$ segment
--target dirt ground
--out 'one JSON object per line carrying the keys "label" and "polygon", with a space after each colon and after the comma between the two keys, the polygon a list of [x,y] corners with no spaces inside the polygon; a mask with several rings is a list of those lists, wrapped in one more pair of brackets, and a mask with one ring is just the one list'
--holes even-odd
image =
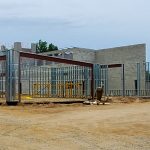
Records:
{"label": "dirt ground", "polygon": [[38,150],[36,149],[45,150],[87,150],[89,149],[96,150],[150,150],[150,102],[142,102],[137,100],[133,102],[130,98],[123,103],[118,103],[118,99],[109,105],[86,105],[80,104],[64,105],[56,104],[58,105],[51,104],[31,105],[9,106],[0,106],[0,150]]}

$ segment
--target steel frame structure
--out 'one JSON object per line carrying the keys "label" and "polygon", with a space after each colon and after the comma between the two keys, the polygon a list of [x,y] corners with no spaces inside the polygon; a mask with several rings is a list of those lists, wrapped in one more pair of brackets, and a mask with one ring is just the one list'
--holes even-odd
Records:
{"label": "steel frame structure", "polygon": [[20,58],[23,57],[27,58],[31,58],[41,60],[52,61],[60,63],[75,65],[87,67],[91,68],[91,97],[94,98],[94,73],[93,75],[94,71],[94,65],[91,63],[84,62],[72,60],[65,59],[56,57],[49,56],[45,56],[37,54],[24,52],[20,52]]}
{"label": "steel frame structure", "polygon": [[[90,91],[92,99],[94,98],[94,91],[95,87],[94,82],[94,64],[85,62],[78,61],[65,59],[56,57],[46,56],[41,55],[32,53],[22,52],[22,51],[20,52],[12,50],[7,50],[6,55],[0,56],[0,61],[2,60],[6,60],[7,64],[6,69],[6,100],[7,102],[11,102],[16,101],[16,81],[17,79],[18,85],[18,100],[20,103],[21,99],[21,68],[20,66],[21,58],[29,58],[41,60],[50,61],[67,64],[73,65],[84,66],[82,67],[87,67],[91,68],[91,93]],[[113,64],[111,65],[107,65],[108,68],[121,67],[121,64]],[[18,74],[14,73],[14,71],[19,73]],[[17,59],[17,60],[14,59],[18,58]]]}
{"label": "steel frame structure", "polygon": [[[62,58],[55,57],[49,56],[45,56],[33,53],[24,52],[20,52],[20,58],[23,57],[28,58],[39,59],[37,60],[51,61],[61,63],[67,64],[74,65],[82,66],[91,68],[91,96],[93,100],[95,93],[94,75],[95,73],[94,70],[94,66],[96,66],[92,63],[82,62],[80,61],[70,60]],[[106,66],[109,68],[123,67],[122,66],[122,64],[111,64]]]}
{"label": "steel frame structure", "polygon": [[[99,86],[102,81],[102,79],[105,84],[105,95],[110,95],[108,88],[108,69],[115,68],[121,68],[122,91],[121,95],[119,90],[117,91],[116,89],[116,96],[119,95],[125,96],[128,95],[129,90],[125,88],[125,68],[124,64],[117,64],[103,65],[90,63],[78,61],[55,57],[50,56],[46,56],[33,53],[24,52],[20,51],[8,50],[5,52],[7,53],[2,56],[0,56],[0,61],[6,61],[6,72],[2,74],[4,75],[5,73],[6,77],[6,101],[9,102],[16,102],[16,95],[14,94],[18,93],[18,96],[17,101],[21,101],[21,60],[22,58],[26,58],[44,61],[61,63],[64,64],[73,65],[90,68],[90,94],[92,99],[94,98],[95,94],[95,90],[97,86]],[[137,63],[137,76],[136,74],[137,80],[137,96],[141,96],[143,91],[140,88],[141,80],[140,82],[141,78],[140,71],[141,73],[141,68],[139,63]],[[147,83],[147,87],[149,87],[150,77],[150,66],[148,62],[144,67],[148,66],[149,67],[144,70],[148,71],[145,76],[147,80],[144,81]],[[73,86],[73,84],[68,82],[67,86]],[[16,89],[16,84],[18,84],[18,86]],[[102,76],[104,76],[103,80]],[[38,86],[38,84],[34,86]],[[43,86],[45,86],[44,83]]]}

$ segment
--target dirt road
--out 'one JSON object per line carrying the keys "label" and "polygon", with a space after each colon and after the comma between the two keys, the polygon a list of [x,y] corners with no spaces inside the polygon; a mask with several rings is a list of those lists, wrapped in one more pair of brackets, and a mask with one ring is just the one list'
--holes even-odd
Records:
{"label": "dirt road", "polygon": [[96,150],[150,150],[150,102],[145,103],[120,104],[116,104],[97,106],[92,106],[74,105],[70,106],[66,105],[56,106],[46,105],[42,106],[10,106],[12,107],[4,106],[0,106],[0,150],[50,150],[79,150],[77,149],[85,150],[89,149]]}

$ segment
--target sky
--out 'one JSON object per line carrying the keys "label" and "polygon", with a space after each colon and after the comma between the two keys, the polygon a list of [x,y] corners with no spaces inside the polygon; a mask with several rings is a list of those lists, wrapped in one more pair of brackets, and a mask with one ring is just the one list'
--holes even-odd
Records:
{"label": "sky", "polygon": [[78,47],[96,49],[108,48],[129,45],[135,44],[146,43],[147,47],[147,61],[150,61],[150,0],[23,0],[0,0],[0,45],[4,44],[9,47],[16,41],[22,42],[23,46],[26,47],[31,43],[38,42],[40,39],[56,45],[61,49],[63,48]]}

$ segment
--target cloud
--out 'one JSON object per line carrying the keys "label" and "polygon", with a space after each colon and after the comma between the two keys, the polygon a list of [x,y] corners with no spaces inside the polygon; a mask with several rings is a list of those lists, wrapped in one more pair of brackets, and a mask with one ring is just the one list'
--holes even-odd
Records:
{"label": "cloud", "polygon": [[149,8],[150,4],[149,0],[132,0],[134,1],[128,0],[104,0],[106,1],[100,0],[67,0],[28,0],[24,1],[16,0],[6,0],[4,1],[0,1],[0,18],[10,18],[14,17],[21,18],[46,18],[50,19],[71,20],[75,23],[76,21],[81,22],[85,22],[89,24],[92,23],[113,22],[117,22],[126,24],[127,22],[134,23],[139,23],[139,20],[144,21],[149,21],[150,23],[149,14]]}
{"label": "cloud", "polygon": [[12,29],[16,28],[18,29],[22,28],[26,29],[33,28],[37,29],[39,28],[45,30],[49,28],[50,29],[63,29],[67,30],[75,28],[84,28],[86,26],[86,22],[82,21],[81,22],[77,20],[62,18],[21,18],[14,17],[10,18],[0,18],[0,24],[1,28],[7,29],[6,28]]}
{"label": "cloud", "polygon": [[[150,27],[149,29],[150,23],[150,1],[148,0],[27,0],[23,1],[19,0],[0,0],[0,38],[4,41],[10,40],[11,41],[18,39],[22,40],[27,41],[34,39],[45,38],[45,40],[53,40],[54,38],[55,43],[59,43],[63,47],[69,46],[65,44],[67,44],[84,47],[97,48],[109,47],[121,45],[125,45],[144,42],[150,43]],[[5,35],[10,33],[11,36]],[[31,33],[29,38],[29,33]]]}

